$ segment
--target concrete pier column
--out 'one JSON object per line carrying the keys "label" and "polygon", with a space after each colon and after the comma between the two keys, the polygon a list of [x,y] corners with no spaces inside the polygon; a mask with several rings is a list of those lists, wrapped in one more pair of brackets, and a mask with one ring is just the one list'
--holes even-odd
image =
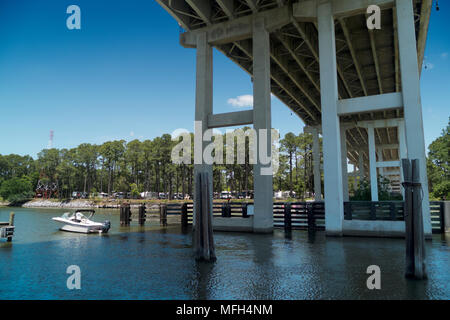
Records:
{"label": "concrete pier column", "polygon": [[[399,155],[401,161],[401,159],[405,159],[408,157],[407,152],[406,144],[405,127],[404,121],[400,121],[398,126],[397,128],[398,132],[399,150]],[[402,182],[404,181],[403,170],[400,170],[401,183]],[[401,189],[403,197],[404,200],[405,198],[405,189],[402,187]]]}
{"label": "concrete pier column", "polygon": [[261,163],[259,147],[261,137],[260,130],[267,130],[267,134],[266,149],[269,156],[272,150],[271,135],[271,93],[270,70],[270,42],[269,33],[265,28],[264,19],[255,19],[253,27],[253,69],[254,121],[254,128],[258,134],[258,160],[256,165],[254,165],[254,201],[255,205],[254,212],[254,221],[253,230],[257,233],[269,233],[273,232],[273,174],[262,174],[261,169],[265,168],[269,168],[272,164],[264,165]]}
{"label": "concrete pier column", "polygon": [[406,140],[408,159],[418,159],[420,163],[420,181],[422,185],[423,195],[422,205],[424,224],[424,231],[426,235],[431,235],[432,231],[430,214],[427,173],[426,166],[426,156],[422,113],[417,52],[414,16],[412,0],[396,0],[396,13],[398,24],[397,32],[398,32],[400,66],[404,107],[404,113],[406,132]]}
{"label": "concrete pier column", "polygon": [[[212,47],[208,42],[206,33],[202,33],[197,36],[196,80],[196,95],[195,118],[195,132],[194,155],[194,176],[201,172],[205,172],[209,173],[210,179],[210,192],[209,196],[212,203],[213,197],[213,184],[212,165],[205,164],[203,160],[203,153],[207,144],[208,143],[203,141],[203,135],[206,130],[208,130],[208,115],[213,114],[213,62]],[[194,191],[194,202],[200,201],[199,196]],[[196,216],[194,211],[194,221]]]}
{"label": "concrete pier column", "polygon": [[375,202],[378,201],[378,185],[377,166],[376,153],[375,138],[375,134],[373,125],[369,125],[368,128],[368,133],[369,155],[369,163],[370,173],[371,195],[371,200]]}
{"label": "concrete pier column", "polygon": [[339,118],[337,112],[338,91],[337,84],[337,75],[336,52],[334,20],[332,14],[332,4],[329,0],[328,2],[319,3],[317,9],[320,64],[320,83],[321,95],[324,166],[325,191],[326,229],[327,235],[334,236],[342,236],[344,215],[343,202],[342,173],[341,146]]}
{"label": "concrete pier column", "polygon": [[358,157],[359,165],[358,163],[359,171],[359,175],[360,183],[363,179],[364,181],[365,175],[364,158],[364,155],[362,150],[360,150],[359,149],[358,154],[359,159]]}
{"label": "concrete pier column", "polygon": [[322,197],[321,176],[321,164],[319,136],[319,132],[318,128],[314,128],[312,131],[313,139],[313,167],[314,181],[314,185],[315,201],[322,201]]}
{"label": "concrete pier column", "polygon": [[342,169],[343,197],[344,201],[349,201],[349,192],[348,173],[347,154],[346,133],[346,129],[345,127],[342,123],[340,128],[341,148],[341,153]]}
{"label": "concrete pier column", "polygon": [[[384,161],[384,157],[383,150],[382,148],[377,148],[377,152],[376,152],[378,156],[378,162],[382,162]],[[378,169],[379,171],[379,176],[380,174],[383,178],[385,175],[385,168],[380,168]]]}

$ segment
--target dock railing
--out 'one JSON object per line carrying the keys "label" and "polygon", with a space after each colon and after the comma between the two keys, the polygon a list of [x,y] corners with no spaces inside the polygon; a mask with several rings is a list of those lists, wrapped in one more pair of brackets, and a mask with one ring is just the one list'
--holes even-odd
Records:
{"label": "dock railing", "polygon": [[[273,209],[274,227],[289,230],[325,230],[325,206],[323,201],[318,202],[274,202]],[[400,201],[381,201],[377,202],[361,201],[344,202],[344,216],[345,220],[379,221],[404,221],[404,202]],[[254,204],[251,202],[231,202],[217,202],[213,203],[213,217],[230,218],[249,218],[248,211],[248,206]],[[450,221],[446,221],[446,210],[450,210],[450,206],[443,202],[430,202],[430,209],[433,233],[438,234],[442,234],[446,232],[446,222],[448,231]],[[180,216],[181,225],[185,227],[192,225],[193,217],[193,202],[181,202],[177,203],[166,203],[164,211],[166,216]],[[141,215],[144,219],[145,215]]]}

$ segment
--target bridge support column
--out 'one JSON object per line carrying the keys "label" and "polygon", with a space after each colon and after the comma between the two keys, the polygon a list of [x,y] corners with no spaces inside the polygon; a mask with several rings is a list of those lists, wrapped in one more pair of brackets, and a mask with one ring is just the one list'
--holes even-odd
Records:
{"label": "bridge support column", "polygon": [[313,165],[314,181],[314,185],[315,201],[322,201],[322,197],[321,176],[321,163],[320,152],[319,135],[319,131],[317,127],[312,130],[313,140]]}
{"label": "bridge support column", "polygon": [[[194,159],[194,176],[201,172],[208,172],[210,179],[210,194],[208,195],[212,202],[213,198],[212,187],[213,186],[212,179],[212,165],[205,164],[203,158],[203,153],[207,144],[203,140],[203,136],[206,130],[208,130],[208,116],[213,113],[213,62],[212,47],[208,42],[207,35],[206,33],[202,33],[197,36],[196,80],[196,96],[195,119],[195,128]],[[196,190],[194,193],[194,202],[201,201]],[[194,211],[194,226],[195,224],[196,214]]]}
{"label": "bridge support column", "polygon": [[362,150],[359,150],[358,152],[358,156],[359,166],[358,164],[359,172],[359,181],[362,182],[365,178],[365,174],[364,159],[364,155]]}
{"label": "bridge support column", "polygon": [[[407,152],[406,146],[405,127],[404,121],[402,121],[397,128],[398,132],[399,149],[399,153],[400,159],[405,159],[408,157]],[[401,183],[402,182],[404,181],[403,170],[400,170]],[[403,199],[405,199],[405,190],[402,186],[401,188]]]}
{"label": "bridge support column", "polygon": [[418,159],[420,163],[420,181],[422,185],[423,193],[422,207],[424,223],[424,231],[427,236],[431,235],[432,231],[429,204],[428,184],[427,179],[425,146],[420,89],[417,51],[413,5],[411,0],[396,0],[396,13],[398,24],[398,33],[400,65],[405,124],[406,130],[406,140],[408,159]]}
{"label": "bridge support column", "polygon": [[371,189],[371,200],[375,202],[379,201],[378,196],[378,187],[377,164],[376,155],[375,134],[375,130],[373,126],[374,125],[369,125],[368,128],[368,134],[369,156],[370,179]]}
{"label": "bridge support column", "polygon": [[342,236],[344,215],[343,202],[342,167],[341,151],[340,126],[337,107],[338,98],[337,75],[336,53],[334,21],[332,13],[332,3],[329,1],[323,3],[319,3],[317,9],[320,63],[320,86],[321,92],[322,114],[323,147],[324,159],[325,196],[326,224],[326,229],[327,235],[336,236]]}
{"label": "bridge support column", "polygon": [[343,194],[343,196],[344,201],[349,201],[349,193],[348,172],[348,163],[347,158],[346,129],[343,124],[340,124],[341,151],[342,171]]}
{"label": "bridge support column", "polygon": [[[270,43],[269,32],[265,29],[264,20],[254,20],[253,31],[253,70],[254,118],[254,128],[258,134],[258,152],[257,163],[254,167],[254,200],[255,204],[254,213],[254,223],[253,228],[255,233],[269,233],[273,232],[273,175],[270,170],[271,164],[264,166],[261,161],[260,145],[265,142],[267,154],[271,155],[272,146],[271,139],[271,97],[270,60]],[[261,135],[261,130],[267,130],[267,135]],[[260,141],[267,136],[267,141]],[[261,172],[263,168],[267,172]]]}

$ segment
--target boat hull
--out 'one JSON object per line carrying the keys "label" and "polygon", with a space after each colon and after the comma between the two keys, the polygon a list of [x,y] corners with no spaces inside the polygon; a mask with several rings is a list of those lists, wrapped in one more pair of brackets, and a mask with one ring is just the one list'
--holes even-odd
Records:
{"label": "boat hull", "polygon": [[85,227],[70,225],[65,225],[60,228],[61,232],[62,231],[77,233],[82,233],[86,234],[93,233],[102,233],[102,229],[95,228],[89,227]]}
{"label": "boat hull", "polygon": [[53,218],[53,220],[57,222],[62,224],[62,226],[60,230],[68,232],[79,233],[87,234],[94,233],[104,233],[104,225],[99,223],[91,224],[87,225],[85,224],[75,223],[59,218]]}

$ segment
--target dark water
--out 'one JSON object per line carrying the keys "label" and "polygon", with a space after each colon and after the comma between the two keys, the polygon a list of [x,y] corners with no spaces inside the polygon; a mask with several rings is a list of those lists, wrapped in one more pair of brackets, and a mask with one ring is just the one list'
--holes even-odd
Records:
{"label": "dark water", "polygon": [[[320,232],[313,238],[306,232],[294,232],[288,238],[283,231],[277,230],[274,235],[263,235],[216,233],[215,238],[218,261],[214,264],[196,263],[192,258],[191,235],[182,233],[179,226],[170,226],[164,230],[156,226],[120,228],[117,213],[102,211],[95,216],[96,221],[111,220],[113,227],[109,235],[85,235],[60,232],[51,217],[60,215],[66,210],[44,209],[0,208],[0,221],[7,221],[10,211],[16,211],[16,235],[11,245],[0,239],[0,299],[245,299],[450,299],[450,239],[437,236],[427,245],[429,281],[413,281],[404,279],[404,240],[386,239],[344,238],[327,238]],[[381,269],[382,291],[369,291],[366,285],[366,268],[371,265],[378,265]],[[67,277],[66,270],[69,265],[78,265],[81,269],[81,290],[68,290],[66,286]]]}

